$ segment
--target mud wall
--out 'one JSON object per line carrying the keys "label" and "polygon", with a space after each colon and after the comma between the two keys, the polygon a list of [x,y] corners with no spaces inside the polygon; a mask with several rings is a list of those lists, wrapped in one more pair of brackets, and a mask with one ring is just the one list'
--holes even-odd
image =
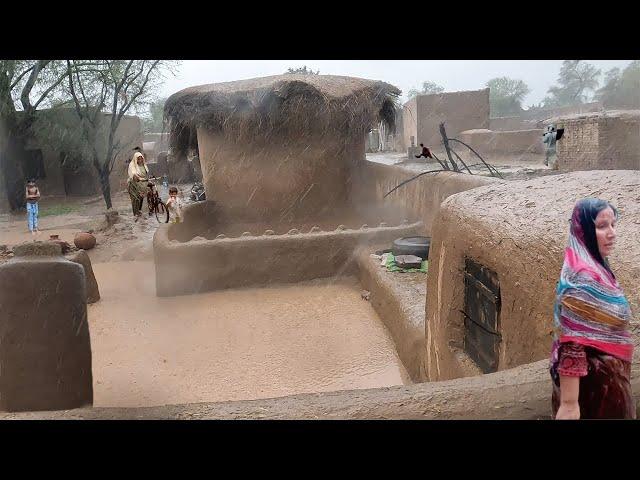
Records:
{"label": "mud wall", "polygon": [[292,283],[352,272],[355,264],[353,260],[354,251],[359,246],[390,242],[399,237],[414,234],[421,227],[420,223],[397,227],[389,227],[289,235],[269,235],[211,240],[195,239],[182,244],[174,240],[170,241],[170,229],[181,225],[162,225],[154,236],[154,258],[156,269],[156,288],[158,296],[167,296],[196,293],[252,285],[264,285],[272,283]]}
{"label": "mud wall", "polygon": [[509,131],[526,130],[530,129],[534,127],[536,122],[533,120],[528,120],[520,116],[510,116],[508,117],[502,117],[490,118],[489,129],[493,131]]}
{"label": "mud wall", "polygon": [[444,121],[448,137],[455,137],[462,131],[473,129],[489,129],[489,89],[474,91],[465,91],[426,95],[419,95],[407,103],[403,109],[403,114],[405,134],[405,143],[410,146],[409,137],[415,131],[416,145],[423,143],[431,148],[435,148],[443,143],[439,130],[439,124]]}
{"label": "mud wall", "polygon": [[372,162],[367,162],[360,167],[356,173],[351,194],[351,203],[357,207],[363,205],[375,204],[392,205],[404,214],[405,218],[412,220],[420,219],[424,224],[424,231],[425,235],[431,235],[433,221],[441,202],[449,196],[453,194],[481,186],[492,184],[501,180],[489,177],[448,172],[424,175],[413,181],[406,184],[384,199],[384,195],[403,181],[415,176],[417,172],[402,167],[385,165]]}
{"label": "mud wall", "polygon": [[555,123],[559,128],[564,128],[564,135],[557,143],[558,166],[561,171],[569,171],[604,169],[640,169],[640,111],[611,111],[603,113],[596,113],[553,118],[546,121],[545,124]]}
{"label": "mud wall", "polygon": [[345,205],[351,182],[351,173],[358,164],[365,161],[365,137],[343,139],[319,135],[306,138],[284,138],[254,141],[250,144],[239,144],[199,127],[197,134],[202,173],[208,199],[216,201],[231,215],[240,220],[264,220],[282,218],[302,218],[319,215],[341,208]]}
{"label": "mud wall", "polygon": [[637,199],[637,186],[640,182],[640,171],[593,171],[549,176],[533,180],[501,183],[452,196],[443,202],[434,223],[427,280],[425,373],[431,381],[475,375],[478,371],[463,350],[464,323],[461,311],[464,307],[464,260],[468,257],[496,272],[500,282],[501,308],[499,327],[502,337],[499,354],[499,371],[546,358],[551,346],[553,303],[568,233],[568,220],[576,200],[588,196],[597,196],[610,201],[621,210],[617,247],[610,259],[613,270],[625,291],[634,311],[640,309],[640,291],[637,287],[640,277],[640,204]]}
{"label": "mud wall", "polygon": [[50,410],[76,408],[92,404],[93,400],[90,338],[87,317],[85,276],[82,266],[71,262],[61,256],[59,247],[45,242],[31,242],[14,247],[15,257],[0,267],[0,366],[2,374],[0,378],[0,410],[11,411]]}
{"label": "mud wall", "polygon": [[405,149],[405,150],[411,147],[411,137],[413,137],[414,145],[419,145],[418,138],[418,110],[417,97],[414,97],[404,104],[402,112],[402,128],[401,132]]}
{"label": "mud wall", "polygon": [[[43,195],[92,195],[101,193],[99,177],[90,158],[82,158],[82,164],[71,169],[64,166],[61,160],[61,151],[53,147],[49,141],[36,139],[35,135],[27,141],[27,149],[41,150],[43,158],[45,177],[37,181]],[[126,189],[127,173],[128,166],[125,161],[131,157],[135,146],[142,146],[141,122],[138,117],[124,115],[115,133],[115,141],[118,146],[113,168],[110,177],[111,194]],[[67,122],[67,127],[71,132],[78,121],[73,111],[67,112],[59,112],[61,125]],[[107,139],[107,131],[102,129],[96,142],[96,147],[100,155],[104,155]],[[109,115],[104,115],[101,120],[106,124],[110,119]]]}
{"label": "mud wall", "polygon": [[[458,138],[472,147],[483,156],[489,156],[493,154],[514,155],[529,153],[541,154],[544,152],[542,139],[543,129],[535,129],[512,131],[501,131],[481,130],[477,129],[475,130],[469,130],[459,133]],[[467,155],[472,152],[465,147],[459,144],[460,149]],[[456,149],[459,145],[455,145]]]}
{"label": "mud wall", "polygon": [[[269,399],[174,405],[142,408],[85,408],[53,412],[0,413],[0,419],[125,420],[154,420],[271,419],[289,420],[296,419],[316,420],[321,419],[387,419],[490,420],[531,420],[551,418],[551,392],[547,360],[505,371],[469,378],[365,390],[346,390],[327,393],[303,394]],[[640,407],[640,368],[636,362],[632,365],[631,386],[636,402]]]}
{"label": "mud wall", "polygon": [[[425,277],[424,273],[401,273],[389,272],[379,265],[379,261],[371,258],[372,248],[358,248],[355,253],[358,269],[358,276],[363,289],[369,291],[369,301],[393,338],[397,353],[411,378],[415,382],[421,381],[424,376],[422,371],[425,341],[424,317],[426,290]],[[389,245],[380,245],[379,248],[387,248]]]}

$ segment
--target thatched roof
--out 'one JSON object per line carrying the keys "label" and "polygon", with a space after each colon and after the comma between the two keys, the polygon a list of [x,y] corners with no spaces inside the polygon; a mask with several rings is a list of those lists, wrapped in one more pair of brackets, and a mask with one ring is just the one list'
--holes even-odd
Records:
{"label": "thatched roof", "polygon": [[173,147],[182,148],[187,143],[193,144],[195,127],[201,126],[239,139],[246,136],[268,138],[274,135],[305,135],[311,133],[325,132],[342,135],[357,135],[365,132],[380,120],[386,123],[394,130],[395,126],[395,102],[401,92],[396,87],[383,82],[343,76],[286,74],[274,76],[191,87],[178,92],[167,99],[164,109],[165,120],[169,123],[170,141]]}

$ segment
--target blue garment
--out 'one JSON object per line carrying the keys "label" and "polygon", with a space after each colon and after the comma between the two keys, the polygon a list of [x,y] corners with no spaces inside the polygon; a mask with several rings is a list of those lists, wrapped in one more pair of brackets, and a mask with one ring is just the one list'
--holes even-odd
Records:
{"label": "blue garment", "polygon": [[38,227],[38,215],[39,211],[37,202],[33,203],[27,202],[27,208],[28,222],[29,230],[32,231],[36,230]]}

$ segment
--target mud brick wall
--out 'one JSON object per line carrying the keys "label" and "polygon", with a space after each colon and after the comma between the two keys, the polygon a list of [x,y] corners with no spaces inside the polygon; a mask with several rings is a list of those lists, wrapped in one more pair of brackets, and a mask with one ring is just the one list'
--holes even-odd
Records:
{"label": "mud brick wall", "polygon": [[489,99],[489,89],[455,92],[426,95],[419,95],[405,104],[403,109],[404,131],[405,144],[410,145],[409,137],[413,134],[416,138],[416,145],[423,143],[429,147],[434,148],[441,145],[442,141],[439,129],[439,124],[444,121],[448,137],[454,137],[463,131],[473,129],[488,129],[490,124],[489,117],[490,110]]}
{"label": "mud brick wall", "polygon": [[563,137],[557,144],[558,163],[560,171],[568,171],[602,169],[640,169],[640,118],[627,118],[599,116],[565,120],[561,120],[558,126],[566,129]]}

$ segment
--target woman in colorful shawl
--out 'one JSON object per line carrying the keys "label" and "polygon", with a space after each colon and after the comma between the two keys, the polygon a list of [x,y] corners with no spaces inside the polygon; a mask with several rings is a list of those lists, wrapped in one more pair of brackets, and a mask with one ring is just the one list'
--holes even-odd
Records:
{"label": "woman in colorful shawl", "polygon": [[136,151],[133,156],[128,168],[128,191],[131,200],[133,213],[137,220],[141,215],[143,200],[147,193],[147,179],[150,174],[143,155],[138,151]]}
{"label": "woman in colorful shawl", "polygon": [[635,407],[630,385],[630,375],[633,346],[629,325],[631,318],[630,307],[606,259],[614,246],[616,235],[615,231],[618,212],[609,202],[593,198],[585,198],[576,204],[570,222],[570,233],[560,278],[557,288],[554,316],[555,335],[551,357],[551,374],[553,382],[552,408],[555,419],[610,419],[635,418]]}

